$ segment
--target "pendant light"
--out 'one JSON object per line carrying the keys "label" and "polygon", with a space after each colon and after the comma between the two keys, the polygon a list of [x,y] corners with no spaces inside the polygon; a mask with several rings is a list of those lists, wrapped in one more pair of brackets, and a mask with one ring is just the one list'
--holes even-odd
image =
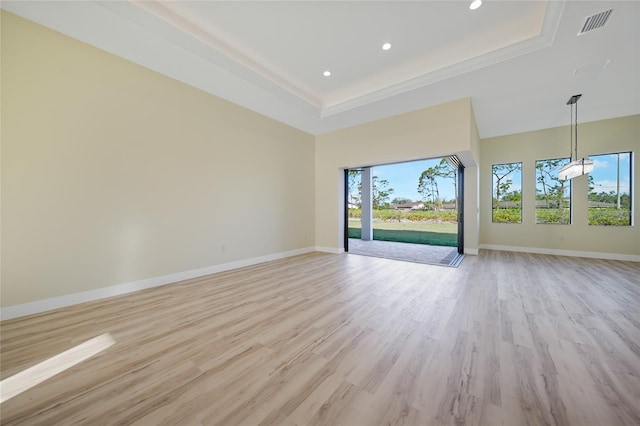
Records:
{"label": "pendant light", "polygon": [[[579,176],[585,175],[593,171],[594,165],[594,161],[587,158],[578,159],[578,143],[577,120],[577,103],[582,95],[578,94],[571,97],[566,104],[571,106],[570,133],[570,160],[573,160],[561,168],[558,174],[559,179],[563,180],[572,179]],[[575,108],[575,116],[574,113],[574,106]]]}

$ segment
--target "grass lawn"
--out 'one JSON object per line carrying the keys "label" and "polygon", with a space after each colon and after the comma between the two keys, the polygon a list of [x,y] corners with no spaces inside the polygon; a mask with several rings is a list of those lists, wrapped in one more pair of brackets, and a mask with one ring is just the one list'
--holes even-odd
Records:
{"label": "grass lawn", "polygon": [[[402,242],[443,246],[457,246],[457,224],[453,223],[408,222],[384,222],[374,221],[374,227],[373,234],[374,240]],[[361,225],[360,220],[349,219],[348,228],[349,238],[361,238]]]}

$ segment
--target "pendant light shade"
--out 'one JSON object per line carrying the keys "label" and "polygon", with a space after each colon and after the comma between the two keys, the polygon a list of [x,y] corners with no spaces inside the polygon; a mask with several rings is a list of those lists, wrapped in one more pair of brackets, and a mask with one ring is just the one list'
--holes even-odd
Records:
{"label": "pendant light shade", "polygon": [[[587,158],[578,159],[578,148],[577,115],[577,103],[582,95],[578,94],[571,97],[567,103],[571,108],[570,130],[571,134],[570,141],[570,162],[561,168],[558,174],[558,178],[562,180],[566,180],[585,175],[593,171],[594,165],[594,161]],[[575,116],[574,113],[574,105],[575,107]]]}
{"label": "pendant light shade", "polygon": [[559,180],[565,180],[572,179],[579,176],[593,172],[594,164],[593,160],[586,159],[581,159],[572,161],[561,168],[558,174]]}
{"label": "pendant light shade", "polygon": [[482,4],[482,0],[475,0],[470,4],[469,8],[472,10],[475,10],[479,8]]}

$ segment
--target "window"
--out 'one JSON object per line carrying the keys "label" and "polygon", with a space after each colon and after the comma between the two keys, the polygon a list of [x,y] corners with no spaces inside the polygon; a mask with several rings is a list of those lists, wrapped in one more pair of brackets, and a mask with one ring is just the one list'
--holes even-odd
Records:
{"label": "window", "polygon": [[495,223],[522,223],[522,162],[518,163],[511,163],[492,165],[493,185],[492,221]]}
{"label": "window", "polygon": [[628,226],[632,225],[631,218],[631,152],[598,155],[592,155],[588,157],[594,161],[594,170],[589,176],[588,211],[588,225],[607,225]]}
{"label": "window", "polygon": [[562,180],[558,178],[558,173],[562,166],[570,162],[570,158],[562,158],[558,159],[542,160],[536,161],[536,223],[541,224],[571,224],[571,180]]}

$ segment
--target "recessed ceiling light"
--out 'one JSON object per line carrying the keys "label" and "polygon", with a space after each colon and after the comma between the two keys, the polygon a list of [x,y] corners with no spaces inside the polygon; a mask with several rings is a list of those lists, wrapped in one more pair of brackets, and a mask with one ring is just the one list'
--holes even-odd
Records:
{"label": "recessed ceiling light", "polygon": [[469,8],[472,10],[475,10],[479,8],[482,4],[482,0],[475,0],[470,4]]}
{"label": "recessed ceiling light", "polygon": [[385,51],[390,49],[391,48],[391,44],[389,43],[385,43],[382,45],[382,49],[385,50]]}
{"label": "recessed ceiling light", "polygon": [[326,78],[327,77],[331,76],[331,71],[327,70],[323,72],[323,74]]}

